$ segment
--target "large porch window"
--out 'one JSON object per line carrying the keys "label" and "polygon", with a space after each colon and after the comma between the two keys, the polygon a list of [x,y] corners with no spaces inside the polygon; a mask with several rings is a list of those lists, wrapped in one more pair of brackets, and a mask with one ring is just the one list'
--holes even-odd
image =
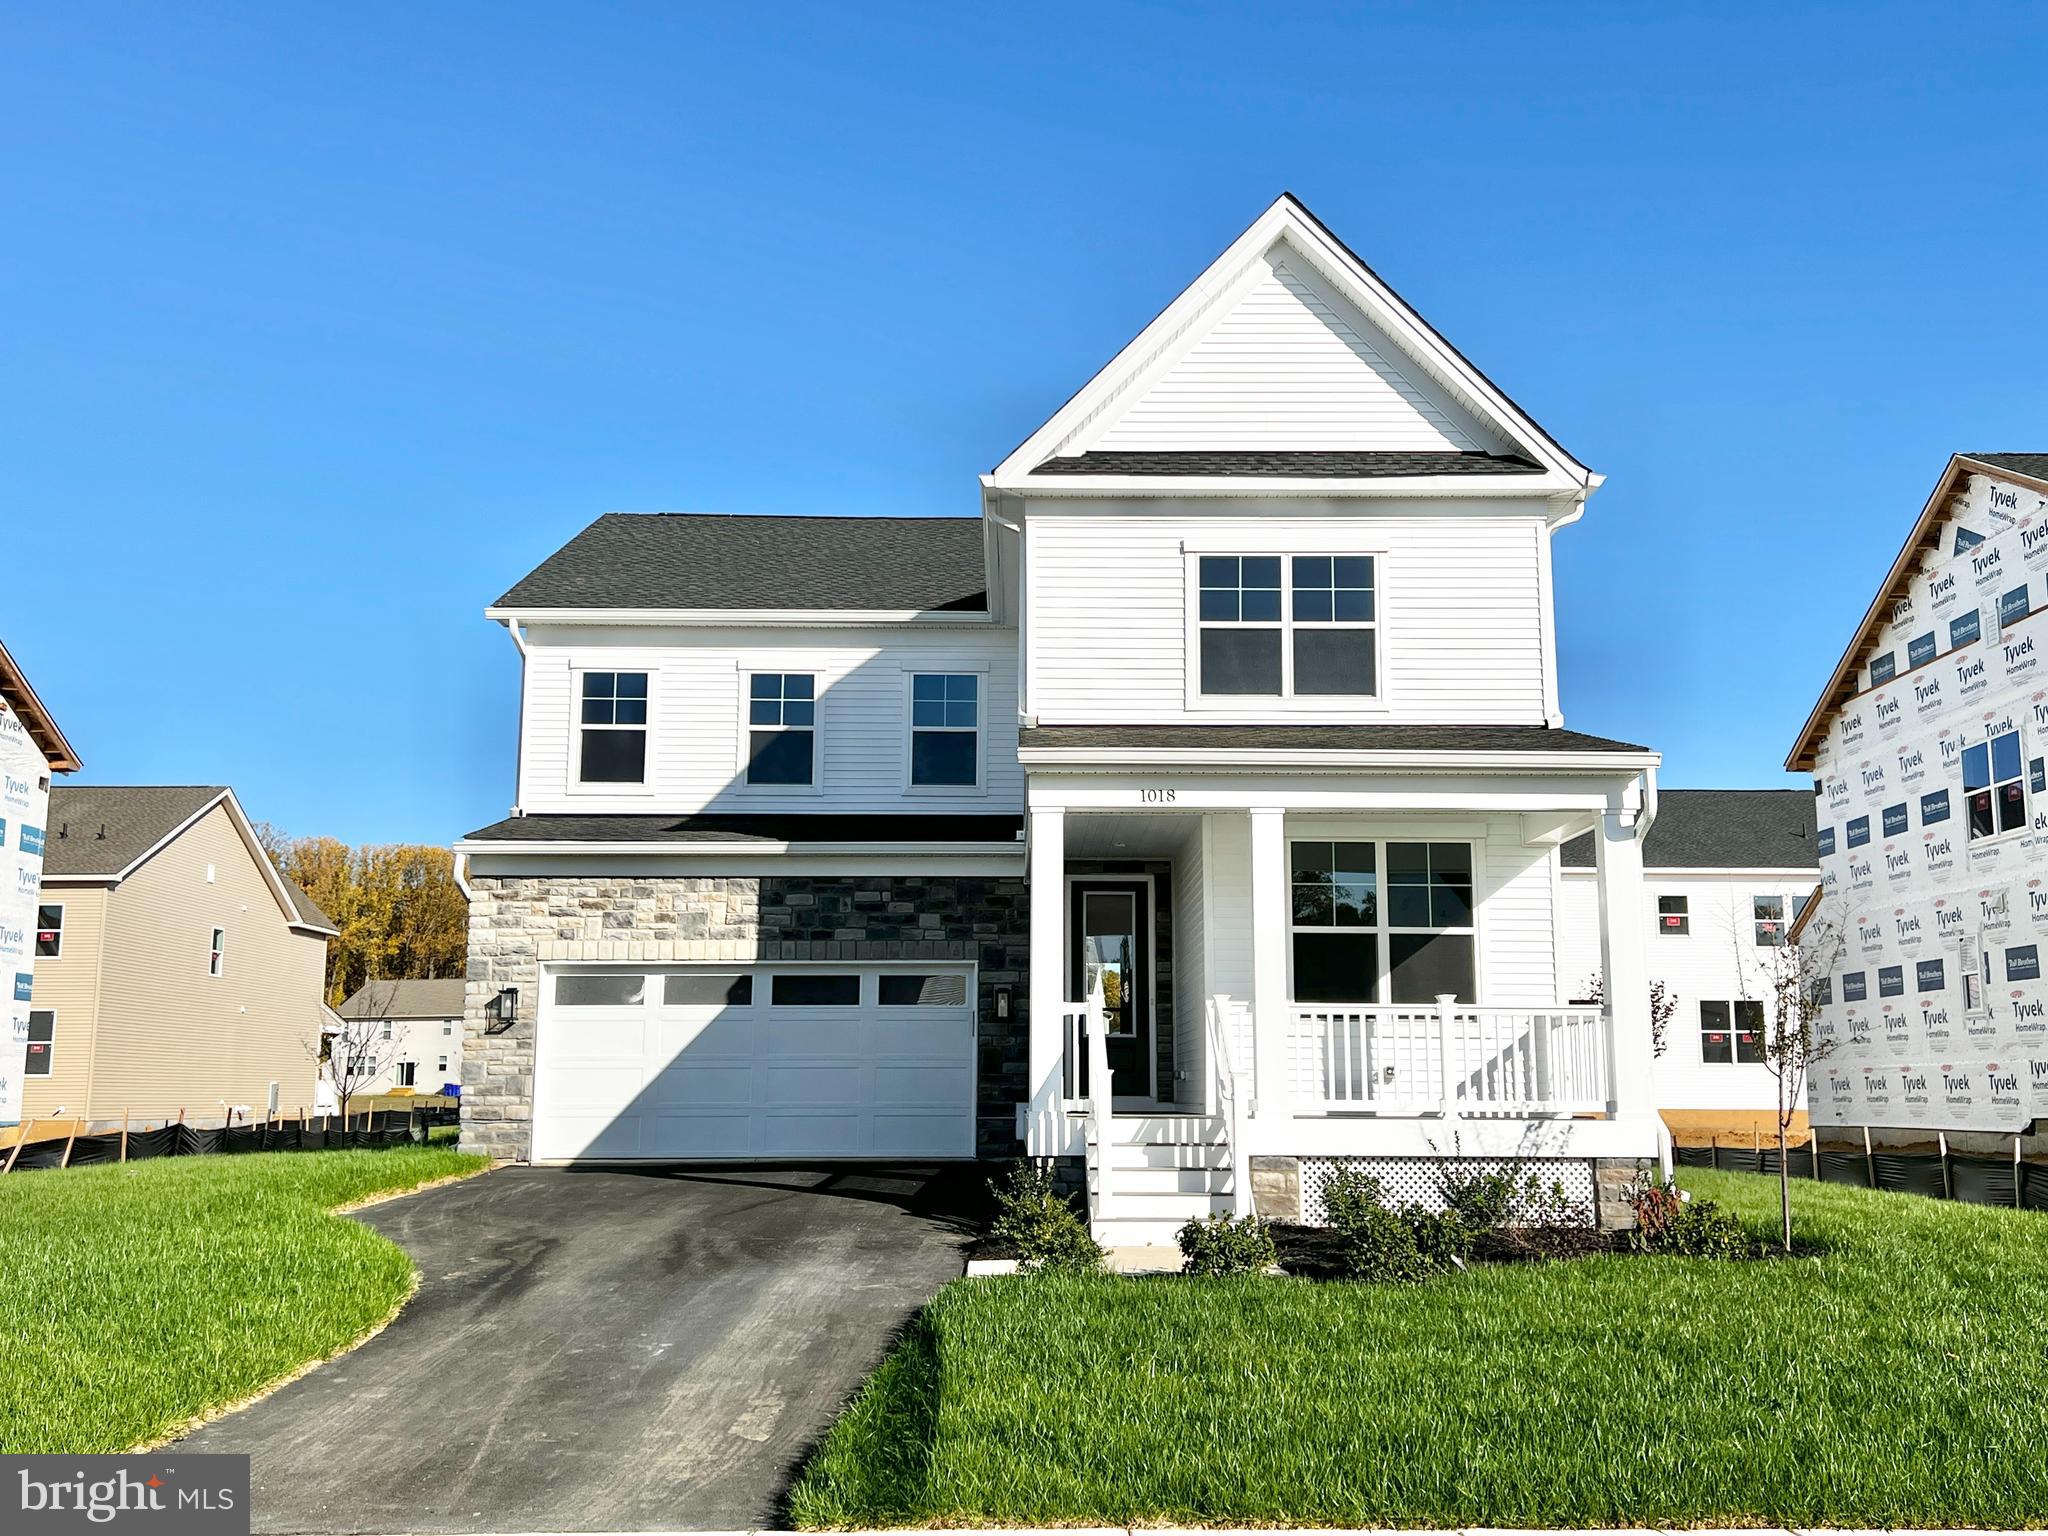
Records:
{"label": "large porch window", "polygon": [[1464,842],[1296,841],[1290,845],[1291,881],[1292,996],[1304,1002],[1423,1004],[1449,992],[1465,1003],[1476,1002],[1475,912],[1472,846]]}

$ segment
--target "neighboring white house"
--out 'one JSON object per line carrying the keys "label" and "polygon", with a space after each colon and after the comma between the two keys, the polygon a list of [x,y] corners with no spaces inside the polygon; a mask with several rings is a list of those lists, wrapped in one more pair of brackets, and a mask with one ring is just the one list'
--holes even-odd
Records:
{"label": "neighboring white house", "polygon": [[[1640,834],[1655,816],[1655,752],[1562,728],[1549,550],[1601,483],[1291,197],[1283,197],[982,483],[979,515],[957,518],[602,516],[488,609],[518,645],[523,693],[515,813],[459,843],[472,895],[465,1141],[519,1159],[1058,1157],[1084,1169],[1097,1230],[1120,1241],[1166,1240],[1187,1214],[1233,1207],[1316,1214],[1321,1174],[1339,1160],[1371,1165],[1403,1196],[1426,1196],[1431,1155],[1535,1156],[1612,1222],[1620,1184],[1661,1149],[1648,1041]],[[1558,849],[1591,831],[1608,1011],[1571,1005]],[[1084,1034],[1090,993],[1104,1005],[1100,1034]]]}
{"label": "neighboring white house", "polygon": [[[1661,980],[1675,1005],[1655,1067],[1656,1105],[1681,1143],[1721,1136],[1774,1138],[1778,1082],[1763,1060],[1763,1033],[1777,956],[1790,924],[1820,879],[1812,798],[1804,789],[1685,790],[1661,789],[1657,819],[1644,843],[1645,889],[1641,923],[1649,937],[1646,971],[1653,982]],[[1590,837],[1566,844],[1562,860],[1567,974],[1578,996],[1596,995],[1599,974],[1598,905]]]}
{"label": "neighboring white house", "polygon": [[1824,896],[1805,933],[1834,935],[1841,947],[1820,1029],[1836,1050],[1814,1082],[1808,1105],[1819,1136],[1856,1145],[1925,1141],[1942,1130],[1955,1146],[2007,1155],[2012,1139],[2048,1113],[2048,985],[2041,962],[2048,930],[2048,453],[1954,454],[1795,742],[1786,767],[1814,774]]}
{"label": "neighboring white house", "polygon": [[354,1037],[360,1046],[360,1067],[351,1085],[352,1094],[385,1094],[397,1089],[437,1095],[445,1086],[461,1082],[465,981],[459,978],[369,981],[334,1010],[344,1022],[343,1036]]}

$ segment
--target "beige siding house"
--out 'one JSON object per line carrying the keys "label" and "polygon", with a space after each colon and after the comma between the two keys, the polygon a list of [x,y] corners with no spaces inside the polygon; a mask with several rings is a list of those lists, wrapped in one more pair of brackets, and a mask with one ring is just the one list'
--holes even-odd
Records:
{"label": "beige siding house", "polygon": [[309,897],[275,872],[231,790],[217,786],[125,787],[61,787],[52,793],[36,938],[32,1013],[46,1046],[27,1076],[24,1118],[61,1118],[89,1125],[160,1122],[180,1113],[197,1122],[216,1121],[233,1109],[260,1120],[273,1105],[290,1114],[313,1102],[327,941],[337,930]]}

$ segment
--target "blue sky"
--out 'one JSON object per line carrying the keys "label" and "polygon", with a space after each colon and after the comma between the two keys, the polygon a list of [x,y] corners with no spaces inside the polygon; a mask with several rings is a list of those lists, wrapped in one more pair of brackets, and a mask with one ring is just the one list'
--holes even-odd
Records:
{"label": "blue sky", "polygon": [[511,794],[516,657],[482,606],[603,510],[973,513],[975,479],[1048,414],[1281,190],[1290,188],[1609,484],[1556,546],[1567,723],[1661,747],[1670,785],[1766,784],[1950,450],[2048,449],[2048,124],[2035,97],[2048,66],[2048,13],[2037,7],[1895,6],[544,6],[499,4],[17,7],[0,56],[0,629],[84,754],[89,782],[233,782],[254,816],[352,840],[446,840],[502,814]]}

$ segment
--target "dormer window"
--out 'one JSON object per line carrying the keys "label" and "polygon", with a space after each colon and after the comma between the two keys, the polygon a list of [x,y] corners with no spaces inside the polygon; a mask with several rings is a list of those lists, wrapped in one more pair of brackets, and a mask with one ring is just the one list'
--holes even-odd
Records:
{"label": "dormer window", "polygon": [[1196,562],[1196,645],[1200,695],[1209,698],[1364,698],[1378,695],[1376,560],[1368,555],[1200,555]]}

